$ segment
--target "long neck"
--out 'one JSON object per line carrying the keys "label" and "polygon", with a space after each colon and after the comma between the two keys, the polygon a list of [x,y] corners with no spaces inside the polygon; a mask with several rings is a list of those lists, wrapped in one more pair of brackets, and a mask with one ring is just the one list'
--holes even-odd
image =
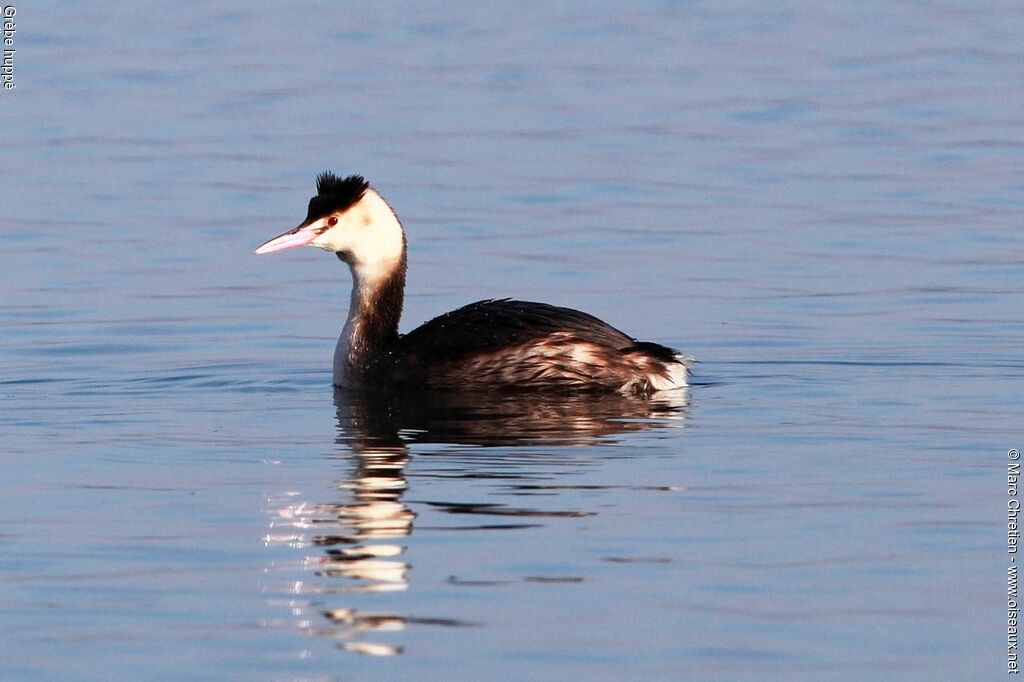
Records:
{"label": "long neck", "polygon": [[398,338],[398,328],[403,306],[407,264],[406,249],[403,235],[401,254],[397,260],[374,263],[370,266],[352,262],[340,253],[339,258],[349,263],[353,282],[349,312],[335,351],[333,367],[334,385],[353,387],[361,386],[377,358],[386,353]]}

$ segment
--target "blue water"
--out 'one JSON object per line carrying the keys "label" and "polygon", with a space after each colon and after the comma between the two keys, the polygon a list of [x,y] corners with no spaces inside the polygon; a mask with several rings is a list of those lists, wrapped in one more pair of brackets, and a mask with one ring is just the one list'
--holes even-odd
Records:
{"label": "blue water", "polygon": [[[268,4],[59,3],[17,4],[14,90],[0,90],[2,221],[0,282],[0,672],[5,680],[61,679],[430,680],[991,679],[1004,674],[1006,452],[1022,439],[1024,204],[1024,11],[1014,3],[658,3],[631,10],[612,3],[333,6]],[[302,220],[317,171],[362,172],[399,212],[409,235],[410,270],[403,330],[470,300],[505,295],[582,308],[641,338],[674,346],[701,360],[689,393],[648,402],[624,400],[371,400],[333,391],[329,363],[348,300],[348,274],[334,258],[311,249],[255,258],[252,248]]]}

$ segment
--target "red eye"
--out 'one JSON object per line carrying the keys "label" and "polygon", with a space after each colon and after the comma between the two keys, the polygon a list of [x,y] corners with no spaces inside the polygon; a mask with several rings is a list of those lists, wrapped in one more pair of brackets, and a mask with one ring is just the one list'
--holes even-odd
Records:
{"label": "red eye", "polygon": [[327,220],[327,224],[330,228],[331,227],[335,226],[338,222],[338,218],[336,216],[332,216]]}

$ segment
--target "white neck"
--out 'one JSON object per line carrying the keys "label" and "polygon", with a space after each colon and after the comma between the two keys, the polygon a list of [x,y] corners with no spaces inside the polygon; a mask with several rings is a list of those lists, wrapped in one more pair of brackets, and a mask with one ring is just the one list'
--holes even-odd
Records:
{"label": "white neck", "polygon": [[352,278],[352,288],[347,318],[335,349],[333,365],[333,381],[336,386],[359,387],[365,377],[365,372],[376,356],[397,338],[398,324],[402,309],[406,267],[406,249],[404,233],[400,223],[392,210],[377,193],[370,189],[361,201],[344,213],[337,226],[324,233],[324,245],[315,244],[335,251],[340,259],[348,264]]}

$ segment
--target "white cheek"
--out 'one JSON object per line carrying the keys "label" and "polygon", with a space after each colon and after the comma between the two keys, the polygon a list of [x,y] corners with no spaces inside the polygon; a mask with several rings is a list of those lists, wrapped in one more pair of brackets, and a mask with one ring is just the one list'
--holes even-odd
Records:
{"label": "white cheek", "polygon": [[311,243],[311,245],[324,250],[331,251],[337,251],[342,250],[337,247],[330,238],[329,232],[317,236]]}
{"label": "white cheek", "polygon": [[327,228],[323,233],[318,236],[312,241],[312,245],[325,250],[339,252],[349,251],[356,240],[352,239],[350,227],[343,218],[333,226],[327,227],[326,220],[319,222],[319,229]]}
{"label": "white cheek", "polygon": [[[349,254],[353,263],[371,268],[382,267],[400,258],[403,252],[404,244],[401,226],[391,209],[373,190],[368,190],[363,200],[338,217],[338,222],[313,240],[310,244],[325,250]],[[326,226],[326,218],[316,224],[321,228]]]}

